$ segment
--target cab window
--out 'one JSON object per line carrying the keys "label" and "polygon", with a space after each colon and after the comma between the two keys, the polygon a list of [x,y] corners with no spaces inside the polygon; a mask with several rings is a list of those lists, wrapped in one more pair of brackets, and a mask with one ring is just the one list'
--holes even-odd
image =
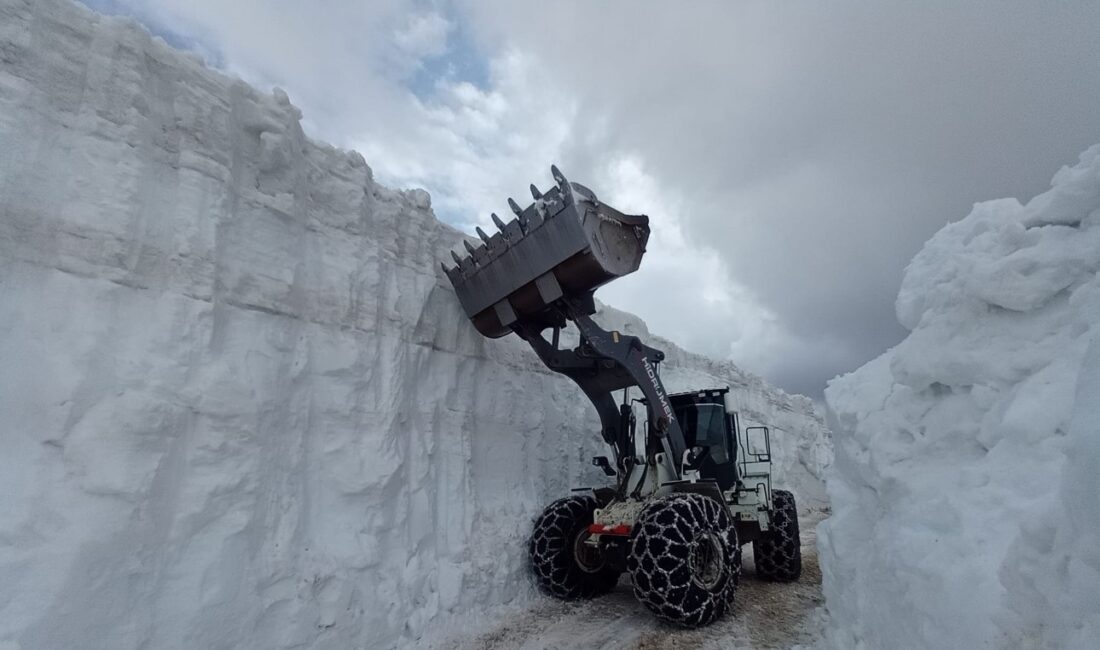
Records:
{"label": "cab window", "polygon": [[687,447],[704,446],[709,448],[709,459],[715,463],[722,464],[730,461],[726,429],[726,415],[724,409],[721,405],[709,404],[700,404],[686,407],[677,411],[677,418],[683,430]]}

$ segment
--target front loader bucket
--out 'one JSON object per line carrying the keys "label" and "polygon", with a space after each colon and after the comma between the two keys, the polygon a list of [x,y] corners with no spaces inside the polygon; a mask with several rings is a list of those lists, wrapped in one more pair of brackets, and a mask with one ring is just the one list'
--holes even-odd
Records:
{"label": "front loader bucket", "polygon": [[477,228],[482,243],[476,246],[464,241],[467,255],[452,252],[455,267],[443,266],[467,315],[481,334],[493,338],[505,336],[517,322],[540,329],[555,324],[547,305],[562,297],[583,297],[601,285],[638,270],[650,232],[647,217],[626,215],[600,202],[591,191],[582,185],[567,181],[556,168],[551,167],[557,185],[542,195],[535,186],[530,186],[535,202],[522,210],[511,198],[508,203],[517,217],[506,224],[494,214],[492,218],[499,231],[491,236]]}

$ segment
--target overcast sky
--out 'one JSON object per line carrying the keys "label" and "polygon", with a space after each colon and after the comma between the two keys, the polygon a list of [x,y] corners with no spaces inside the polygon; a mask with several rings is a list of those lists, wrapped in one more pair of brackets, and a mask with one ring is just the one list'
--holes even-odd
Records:
{"label": "overcast sky", "polygon": [[598,291],[600,299],[643,316],[653,330],[693,350],[730,359],[791,391],[818,397],[829,377],[852,370],[899,341],[906,334],[894,317],[894,300],[906,263],[941,225],[965,216],[976,201],[1013,195],[1024,201],[1047,187],[1054,172],[1100,138],[1100,2],[571,2],[351,0],[85,0],[101,12],[132,15],[173,44],[200,52],[209,62],[262,87],[281,86],[303,110],[310,135],[362,152],[378,180],[394,186],[427,188],[438,217],[470,232],[475,224],[489,224],[489,211],[506,212],[506,196],[527,200],[527,184],[550,185],[550,162],[618,208],[650,214],[654,233],[641,272]]}

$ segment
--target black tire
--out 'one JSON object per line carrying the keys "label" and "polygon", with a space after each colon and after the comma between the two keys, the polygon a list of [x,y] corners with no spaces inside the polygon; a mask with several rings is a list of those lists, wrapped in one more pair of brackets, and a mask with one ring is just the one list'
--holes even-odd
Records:
{"label": "black tire", "polygon": [[768,531],[763,533],[753,544],[754,557],[757,575],[768,580],[786,582],[795,581],[800,577],[802,569],[801,547],[796,505],[792,492],[781,490],[773,490],[773,504],[771,525]]}
{"label": "black tire", "polygon": [[[536,521],[529,548],[533,571],[538,585],[546,592],[555,597],[568,600],[594,597],[609,592],[618,582],[619,572],[607,566],[601,556],[579,545],[588,534],[588,527],[593,521],[593,510],[599,506],[593,497],[581,495],[563,498],[551,503]],[[587,561],[583,564],[578,557],[578,549]]]}
{"label": "black tire", "polygon": [[635,596],[659,618],[675,625],[691,628],[707,625],[724,615],[731,608],[741,569],[741,553],[733,521],[724,505],[707,496],[686,493],[667,496],[656,500],[643,510],[632,532],[626,566],[632,577]]}

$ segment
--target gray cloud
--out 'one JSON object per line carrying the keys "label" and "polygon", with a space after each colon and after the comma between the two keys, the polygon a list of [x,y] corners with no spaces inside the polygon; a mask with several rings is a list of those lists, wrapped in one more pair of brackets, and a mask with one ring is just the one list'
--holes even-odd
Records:
{"label": "gray cloud", "polygon": [[636,152],[654,177],[689,199],[680,217],[691,243],[721,252],[732,281],[745,286],[791,335],[754,367],[789,389],[816,395],[828,377],[853,368],[897,341],[904,333],[893,316],[893,301],[906,262],[944,222],[964,217],[973,202],[1003,196],[1026,198],[1044,189],[1055,171],[1100,137],[1100,42],[1095,38],[1100,6],[1093,3],[981,2],[971,3],[829,3],[720,3],[687,9],[669,4],[642,11],[632,2],[555,8],[555,16],[574,16],[558,29],[535,29],[535,16],[511,3],[476,6],[488,40],[505,39],[536,53],[596,111],[617,116],[606,138],[610,149]]}
{"label": "gray cloud", "polygon": [[[439,214],[460,225],[485,224],[507,195],[520,196],[531,180],[545,184],[550,161],[610,200],[650,213],[657,232],[642,272],[600,291],[602,298],[645,317],[653,330],[701,352],[727,356],[790,390],[818,396],[827,378],[855,368],[904,336],[893,314],[893,301],[906,263],[935,229],[968,213],[972,202],[1005,196],[1028,197],[1046,188],[1053,172],[1100,138],[1100,4],[1023,2],[588,3],[446,2],[313,3],[197,0],[120,1],[147,22],[167,24],[217,50],[228,69],[251,80],[286,87],[315,135],[362,150],[381,180],[428,187]],[[489,76],[474,86],[455,76],[439,77],[430,96],[411,91],[410,76],[426,71],[425,57],[483,57]],[[459,53],[457,33],[469,40]]]}

